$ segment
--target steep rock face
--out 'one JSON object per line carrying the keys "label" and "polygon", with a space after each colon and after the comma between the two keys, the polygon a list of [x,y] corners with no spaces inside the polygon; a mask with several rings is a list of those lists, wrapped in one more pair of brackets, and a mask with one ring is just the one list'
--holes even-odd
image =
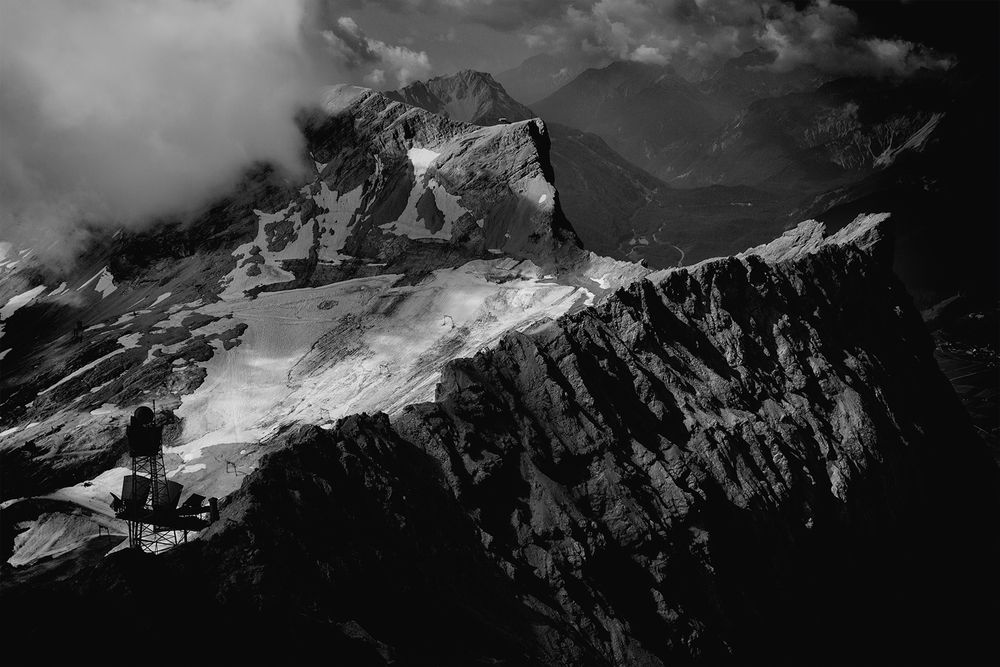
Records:
{"label": "steep rock face", "polygon": [[[907,577],[944,562],[965,562],[983,577],[985,553],[996,553],[996,536],[984,522],[997,514],[997,474],[931,355],[932,345],[908,299],[888,272],[888,247],[867,220],[820,244],[811,232],[792,253],[786,243],[634,284],[604,304],[533,333],[510,338],[492,354],[450,365],[435,404],[396,421],[395,428],[439,458],[457,495],[479,518],[493,554],[535,584],[541,583],[608,658],[624,663],[668,661],[678,655],[714,656],[732,651],[764,654],[788,638],[771,624],[799,631],[805,647],[824,633],[815,619],[833,620],[846,610],[873,621],[835,588],[859,594],[898,558]],[[926,628],[918,613],[898,608],[912,582],[888,576],[881,595],[861,603],[897,617],[883,627],[887,637],[908,632],[907,621]],[[958,521],[978,536],[958,554],[926,545],[936,526]],[[929,574],[921,595],[947,598],[954,583]],[[927,550],[911,570],[907,550]],[[847,574],[855,557],[871,572]],[[794,618],[804,607],[817,618],[806,622]],[[851,624],[861,646],[873,638]],[[827,611],[812,608],[820,598]]]}
{"label": "steep rock face", "polygon": [[418,81],[397,91],[386,92],[387,97],[463,122],[479,125],[494,125],[500,122],[513,122],[531,119],[536,116],[531,110],[508,95],[502,86],[488,73],[464,70],[453,75],[432,78],[425,82]]}
{"label": "steep rock face", "polygon": [[[564,207],[585,247],[600,253],[620,257],[628,255],[619,247],[635,237],[641,226],[636,224],[641,211],[653,207],[664,199],[668,188],[663,182],[624,159],[610,148],[600,136],[555,123],[549,123],[552,140],[551,157]],[[639,257],[627,257],[635,262]]]}
{"label": "steep rock face", "polygon": [[[405,263],[413,256],[444,255],[451,265],[488,254],[487,249],[496,249],[550,266],[566,245],[575,246],[575,236],[560,209],[552,183],[552,169],[547,159],[549,140],[545,126],[539,120],[476,130],[362,88],[337,87],[328,92],[323,113],[306,120],[306,132],[317,167],[319,187],[313,186],[313,199],[324,183],[335,193],[338,206],[345,197],[358,200],[347,230],[336,236],[342,246],[329,250],[360,258],[395,259]],[[428,253],[427,242],[445,241],[453,252],[443,254],[438,246]],[[312,214],[303,209],[301,226],[305,226]],[[327,202],[317,200],[313,209],[320,213]],[[405,268],[390,262],[387,270]]]}
{"label": "steep rock face", "polygon": [[[153,571],[245,631],[267,628],[279,649],[333,641],[377,661],[658,664],[690,659],[846,660],[971,657],[983,649],[993,619],[998,495],[996,471],[931,356],[932,344],[907,296],[892,276],[883,216],[869,216],[825,240],[817,223],[807,223],[775,243],[736,257],[658,274],[620,290],[601,305],[505,338],[496,348],[446,366],[434,403],[415,404],[390,421],[378,416],[346,419],[330,432],[302,429],[253,474],[201,542],[158,560]],[[74,580],[78,594],[55,588],[47,601],[119,604],[132,598],[141,570],[121,556]],[[6,590],[7,602],[24,600],[16,587]]]}

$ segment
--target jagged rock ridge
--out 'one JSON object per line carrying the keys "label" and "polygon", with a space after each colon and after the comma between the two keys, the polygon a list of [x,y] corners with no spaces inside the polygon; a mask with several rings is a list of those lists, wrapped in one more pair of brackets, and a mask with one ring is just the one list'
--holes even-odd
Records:
{"label": "jagged rock ridge", "polygon": [[[324,644],[361,660],[438,663],[663,664],[691,659],[843,660],[970,657],[983,648],[994,609],[996,538],[997,474],[931,355],[932,343],[908,297],[891,274],[891,248],[879,216],[869,216],[824,241],[818,223],[807,223],[770,246],[633,283],[595,307],[505,338],[497,348],[447,365],[434,402],[413,405],[391,421],[381,415],[350,417],[328,432],[303,426],[251,476],[203,540],[147,565],[122,556],[69,580],[85,603],[127,604],[140,589],[141,576],[161,577],[183,596],[219,612],[227,631],[266,628],[277,652]],[[47,600],[66,601],[58,588]]]}

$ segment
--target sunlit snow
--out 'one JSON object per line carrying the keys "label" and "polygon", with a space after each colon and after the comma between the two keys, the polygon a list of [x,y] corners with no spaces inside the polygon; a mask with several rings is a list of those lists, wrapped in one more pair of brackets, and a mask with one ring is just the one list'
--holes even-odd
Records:
{"label": "sunlit snow", "polygon": [[102,295],[103,299],[115,291],[117,287],[114,283],[113,277],[106,266],[101,271],[81,285],[76,291],[82,290],[85,288],[90,287]]}

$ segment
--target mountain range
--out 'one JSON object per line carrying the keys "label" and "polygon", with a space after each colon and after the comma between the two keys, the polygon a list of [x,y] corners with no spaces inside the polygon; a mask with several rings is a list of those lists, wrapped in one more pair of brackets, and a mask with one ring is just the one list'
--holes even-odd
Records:
{"label": "mountain range", "polygon": [[[477,351],[504,333],[579,308],[647,270],[584,252],[562,213],[551,181],[544,127],[535,120],[483,129],[461,125],[362,88],[340,87],[329,90],[324,107],[302,120],[315,166],[311,180],[291,184],[267,169],[252,171],[235,193],[211,206],[191,224],[172,223],[139,233],[123,231],[95,241],[71,273],[50,269],[29,249],[1,263],[5,288],[19,293],[4,314],[2,406],[6,428],[1,444],[4,499],[49,494],[107,472],[95,493],[120,480],[124,438],[116,432],[136,401],[154,401],[178,426],[182,447],[167,452],[177,480],[204,495],[224,495],[241,481],[226,474],[227,466],[250,470],[264,453],[255,444],[292,419],[328,423],[354,411],[391,410],[431,397],[442,361]],[[71,337],[76,320],[86,328],[81,343]],[[59,547],[41,540],[42,554]]]}
{"label": "mountain range", "polygon": [[[617,258],[646,262],[650,267],[661,268],[736,252],[780,234],[789,223],[778,207],[780,197],[749,187],[673,188],[613,150],[601,136],[555,122],[546,122],[551,144],[550,156],[562,206],[586,248]],[[503,113],[509,122],[537,117],[534,111],[518,103],[487,73],[464,71],[450,77],[439,77],[424,84],[419,82],[391,93],[392,97],[463,122],[489,124]]]}
{"label": "mountain range", "polygon": [[[963,217],[961,196],[978,212],[995,173],[967,155],[963,132],[995,137],[988,111],[974,106],[983,82],[960,71],[893,82],[828,78],[811,69],[773,74],[762,52],[749,52],[696,81],[669,67],[615,61],[574,74],[556,58],[536,59],[498,78],[545,98],[525,107],[488,74],[468,70],[385,93],[339,84],[298,117],[311,169],[295,178],[264,164],[248,165],[240,185],[186,220],[162,220],[144,229],[96,229],[74,265],[50,264],[40,249],[0,243],[0,606],[7,657],[22,644],[66,661],[111,632],[120,651],[141,651],[152,633],[170,630],[198,660],[307,661],[320,654],[351,664],[558,664],[663,665],[681,662],[964,662],[990,655],[997,610],[1000,496],[995,416],[969,406],[997,404],[961,378],[997,371],[990,282],[996,247],[984,243],[995,230]],[[167,474],[190,494],[220,497],[221,518],[188,543],[154,556],[123,549],[126,529],[107,504],[129,472],[125,424],[139,405],[152,405],[162,426]]]}

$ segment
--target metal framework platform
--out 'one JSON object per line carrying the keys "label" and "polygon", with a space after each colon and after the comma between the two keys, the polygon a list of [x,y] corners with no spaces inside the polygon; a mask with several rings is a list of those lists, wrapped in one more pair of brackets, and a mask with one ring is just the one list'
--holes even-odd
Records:
{"label": "metal framework platform", "polygon": [[129,547],[149,553],[158,553],[187,541],[188,532],[201,530],[209,525],[218,515],[217,499],[211,498],[207,506],[203,505],[204,497],[194,493],[180,508],[178,504],[183,486],[167,478],[162,449],[162,426],[155,425],[153,411],[141,406],[135,413],[127,430],[131,460],[131,474],[124,478],[121,497],[113,496],[112,506],[117,517],[126,520],[128,525]]}

